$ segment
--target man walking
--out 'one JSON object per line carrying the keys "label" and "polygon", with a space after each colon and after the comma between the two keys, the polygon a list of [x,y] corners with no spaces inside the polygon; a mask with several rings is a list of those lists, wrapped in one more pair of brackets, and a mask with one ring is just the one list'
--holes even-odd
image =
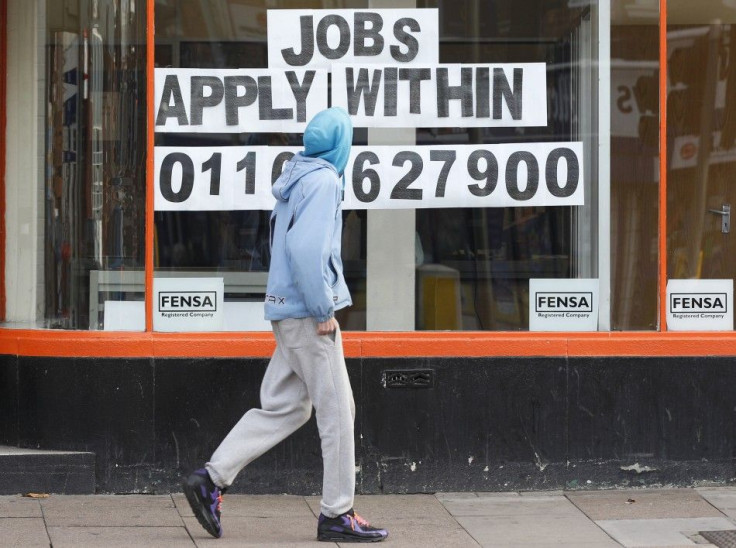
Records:
{"label": "man walking", "polygon": [[341,249],[342,215],[342,176],[347,163],[352,142],[352,126],[347,112],[337,107],[317,113],[304,132],[304,150],[288,162],[272,189],[277,202],[271,216],[271,259],[265,304],[266,319],[271,320],[277,346],[263,379],[260,392],[261,408],[249,410],[228,434],[203,468],[192,473],[184,482],[184,491],[195,515],[206,530],[215,537],[222,536],[220,503],[222,491],[231,485],[240,470],[306,423],[314,406],[321,442],[323,465],[323,488],[317,538],[324,541],[376,542],[387,537],[388,531],[372,527],[352,510],[355,486],[354,403],[343,354],[341,334],[334,312],[352,303],[342,272]]}

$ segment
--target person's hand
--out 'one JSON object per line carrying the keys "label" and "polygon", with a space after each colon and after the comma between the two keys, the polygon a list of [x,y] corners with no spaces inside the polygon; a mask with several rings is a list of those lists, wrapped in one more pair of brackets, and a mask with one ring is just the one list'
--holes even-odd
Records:
{"label": "person's hand", "polygon": [[318,335],[327,335],[336,331],[339,327],[337,320],[333,317],[326,321],[318,323],[317,329]]}

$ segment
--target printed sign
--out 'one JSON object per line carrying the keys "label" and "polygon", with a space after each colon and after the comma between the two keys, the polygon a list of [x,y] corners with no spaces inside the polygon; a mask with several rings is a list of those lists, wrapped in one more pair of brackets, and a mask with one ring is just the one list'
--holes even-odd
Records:
{"label": "printed sign", "polygon": [[332,65],[332,105],[344,108],[350,115],[355,127],[514,127],[547,125],[546,68],[544,63],[461,65],[455,64],[408,67],[364,65]]}
{"label": "printed sign", "polygon": [[224,284],[222,278],[163,278],[155,277],[154,282],[154,304],[153,327],[155,331],[168,332],[191,331],[222,331],[224,323],[223,303],[224,299]]}
{"label": "printed sign", "polygon": [[692,331],[715,330],[733,330],[733,280],[729,279],[715,280],[698,280],[685,279],[681,280],[669,280],[667,284],[667,328],[674,331],[685,330]]}
{"label": "printed sign", "polygon": [[[155,69],[155,128],[157,132],[188,133],[303,132],[311,118],[330,104],[346,109],[355,127],[512,127],[547,126],[546,64],[540,63],[438,65],[438,11],[434,9],[324,10],[268,10],[269,69]],[[475,207],[573,206],[585,203],[582,142],[353,147],[344,178],[344,209],[397,209]],[[215,210],[271,210],[274,204],[270,188],[285,164],[301,147],[155,147],[155,211]],[[333,74],[328,87],[328,70]]]}
{"label": "printed sign", "polygon": [[156,68],[155,73],[155,103],[156,109],[155,132],[175,133],[303,132],[308,121],[316,114],[328,107],[327,72],[312,70],[229,69],[180,69]]}
{"label": "printed sign", "polygon": [[529,331],[596,331],[598,324],[599,285],[597,279],[529,279]]}
{"label": "printed sign", "polygon": [[362,10],[350,9],[322,10],[287,10],[268,10],[267,34],[268,38],[268,65],[273,68],[317,68],[329,70],[333,62],[392,64],[410,65],[415,64],[435,64],[439,62],[438,33],[438,9],[394,9]]}
{"label": "printed sign", "polygon": [[[392,209],[566,205],[584,204],[582,142],[555,142],[551,143],[523,143],[488,145],[426,146],[387,146],[353,147],[345,172],[344,209]],[[271,210],[274,204],[271,186],[281,172],[285,162],[302,149],[297,147],[155,147],[155,211],[208,210]]]}

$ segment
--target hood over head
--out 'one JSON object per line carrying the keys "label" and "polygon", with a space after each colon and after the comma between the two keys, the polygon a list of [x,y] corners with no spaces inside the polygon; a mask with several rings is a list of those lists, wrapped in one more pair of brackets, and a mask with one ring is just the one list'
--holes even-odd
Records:
{"label": "hood over head", "polygon": [[322,111],[315,115],[307,126],[303,138],[305,157],[320,158],[327,161],[334,166],[341,177],[346,167],[352,143],[352,124],[348,114],[343,108],[333,107]]}

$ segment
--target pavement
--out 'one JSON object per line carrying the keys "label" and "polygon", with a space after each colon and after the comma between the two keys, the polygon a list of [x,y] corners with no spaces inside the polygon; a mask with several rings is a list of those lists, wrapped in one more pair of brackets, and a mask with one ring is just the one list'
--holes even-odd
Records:
{"label": "pavement", "polygon": [[[441,493],[425,495],[368,495],[356,497],[355,509],[373,524],[390,529],[390,537],[382,544],[388,547],[558,547],[563,546],[584,548],[633,547],[736,546],[736,487],[713,487],[709,488],[489,493]],[[168,495],[51,495],[41,499],[24,496],[0,496],[0,546],[45,547],[202,547],[259,546],[322,547],[333,544],[316,542],[316,517],[319,512],[319,497],[280,495],[225,495],[223,505],[223,537],[215,540],[203,530],[193,516],[183,495],[179,493]]]}

